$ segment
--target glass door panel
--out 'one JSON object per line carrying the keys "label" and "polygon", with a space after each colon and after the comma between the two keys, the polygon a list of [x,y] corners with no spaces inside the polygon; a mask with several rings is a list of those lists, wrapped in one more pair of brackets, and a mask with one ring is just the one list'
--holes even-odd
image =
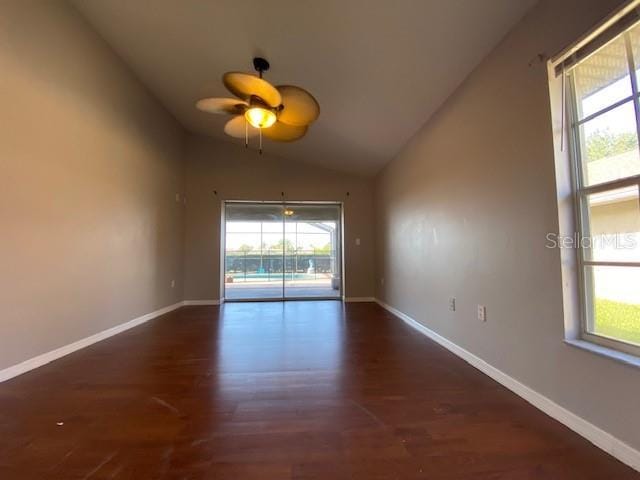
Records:
{"label": "glass door panel", "polygon": [[272,300],[314,298],[340,298],[342,289],[341,208],[340,204],[320,204],[294,203],[285,205],[272,203],[226,202],[225,207],[224,264],[224,287],[226,300]]}
{"label": "glass door panel", "polygon": [[342,282],[341,264],[341,206],[337,204],[299,204],[287,203],[284,208],[284,298],[340,298]]}
{"label": "glass door panel", "polygon": [[225,206],[225,257],[224,261],[225,269],[224,282],[225,300],[263,300],[268,299],[279,300],[283,298],[284,247],[283,206],[279,204],[258,203],[228,202]]}

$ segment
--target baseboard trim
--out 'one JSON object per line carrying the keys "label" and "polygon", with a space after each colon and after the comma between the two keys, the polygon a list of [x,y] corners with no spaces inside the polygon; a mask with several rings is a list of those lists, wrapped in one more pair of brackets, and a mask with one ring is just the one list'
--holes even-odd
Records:
{"label": "baseboard trim", "polygon": [[351,303],[372,302],[376,302],[376,299],[373,297],[345,297],[343,302]]}
{"label": "baseboard trim", "polygon": [[182,301],[128,321],[79,340],[70,344],[63,346],[4,369],[0,371],[0,383],[42,366],[67,355],[118,334],[153,319],[177,309],[183,305]]}
{"label": "baseboard trim", "polygon": [[378,299],[374,299],[380,306],[402,320],[407,324],[464,360],[499,383],[518,395],[537,408],[588,440],[593,444],[634,469],[640,471],[640,451],[636,450],[624,442],[556,403],[510,376],[468,351],[430,329],[414,319],[393,307]]}
{"label": "baseboard trim", "polygon": [[221,305],[224,301],[224,299],[208,299],[206,300],[186,300],[182,302],[182,305],[187,306],[202,306]]}
{"label": "baseboard trim", "polygon": [[209,305],[220,305],[225,299],[213,299],[211,300],[185,300],[149,313],[110,328],[67,345],[58,348],[4,369],[0,371],[0,383],[25,373],[79,350],[118,334],[153,319],[184,306]]}

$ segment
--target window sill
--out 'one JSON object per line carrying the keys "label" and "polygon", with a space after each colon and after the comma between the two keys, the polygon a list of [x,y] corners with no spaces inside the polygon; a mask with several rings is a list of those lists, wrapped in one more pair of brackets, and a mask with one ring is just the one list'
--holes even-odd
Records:
{"label": "window sill", "polygon": [[564,341],[569,345],[582,349],[627,365],[640,368],[640,357],[602,346],[588,341],[577,339],[565,339]]}

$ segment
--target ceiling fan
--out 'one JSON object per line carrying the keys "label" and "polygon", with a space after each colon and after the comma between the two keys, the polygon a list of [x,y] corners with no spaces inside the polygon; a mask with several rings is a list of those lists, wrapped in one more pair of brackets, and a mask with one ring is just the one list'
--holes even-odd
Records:
{"label": "ceiling fan", "polygon": [[195,106],[200,110],[209,113],[235,115],[225,125],[224,132],[233,138],[245,138],[245,146],[248,146],[248,138],[258,135],[260,139],[260,153],[262,153],[262,135],[274,141],[289,142],[301,139],[307,132],[308,126],[319,117],[320,107],[315,98],[307,91],[299,87],[291,85],[273,86],[263,78],[263,72],[269,70],[269,62],[263,58],[257,57],[252,60],[258,75],[240,72],[226,72],[222,79],[225,86],[236,98],[205,98],[198,101]]}

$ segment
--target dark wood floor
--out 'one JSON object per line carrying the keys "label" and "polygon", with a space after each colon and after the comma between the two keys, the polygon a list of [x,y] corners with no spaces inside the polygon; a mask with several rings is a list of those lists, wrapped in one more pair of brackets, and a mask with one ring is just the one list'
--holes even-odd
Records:
{"label": "dark wood floor", "polygon": [[0,385],[0,479],[25,479],[305,479],[639,479],[638,475],[373,304],[347,304],[324,302],[228,304],[223,307],[187,307]]}

